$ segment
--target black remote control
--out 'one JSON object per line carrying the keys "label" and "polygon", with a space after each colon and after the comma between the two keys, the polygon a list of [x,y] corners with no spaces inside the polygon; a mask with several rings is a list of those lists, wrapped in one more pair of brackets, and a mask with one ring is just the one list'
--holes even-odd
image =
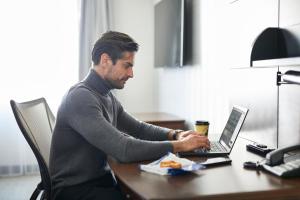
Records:
{"label": "black remote control", "polygon": [[267,146],[262,144],[247,144],[246,147],[247,150],[254,153],[262,156],[265,157],[267,153],[268,153],[274,150],[274,149],[267,148]]}

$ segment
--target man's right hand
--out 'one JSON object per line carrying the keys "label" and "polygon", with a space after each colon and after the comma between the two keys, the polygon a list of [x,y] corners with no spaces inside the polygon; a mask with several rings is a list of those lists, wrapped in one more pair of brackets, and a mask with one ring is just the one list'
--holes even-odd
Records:
{"label": "man's right hand", "polygon": [[197,134],[191,134],[185,137],[180,140],[174,141],[172,141],[173,147],[173,151],[174,153],[181,152],[191,151],[198,148],[204,148],[209,149],[210,147],[210,143],[207,137]]}

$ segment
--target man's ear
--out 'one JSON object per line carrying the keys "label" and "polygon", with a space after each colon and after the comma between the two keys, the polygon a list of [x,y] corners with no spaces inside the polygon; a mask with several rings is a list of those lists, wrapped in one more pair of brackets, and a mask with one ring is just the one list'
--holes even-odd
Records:
{"label": "man's ear", "polygon": [[100,60],[100,64],[103,65],[112,64],[112,61],[110,57],[107,53],[103,53],[102,55],[101,53]]}

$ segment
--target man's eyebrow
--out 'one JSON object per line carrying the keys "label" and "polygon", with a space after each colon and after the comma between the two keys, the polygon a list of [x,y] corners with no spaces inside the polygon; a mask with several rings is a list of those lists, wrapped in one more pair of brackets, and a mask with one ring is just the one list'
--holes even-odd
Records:
{"label": "man's eyebrow", "polygon": [[126,62],[126,65],[130,67],[133,67],[133,63],[129,62]]}

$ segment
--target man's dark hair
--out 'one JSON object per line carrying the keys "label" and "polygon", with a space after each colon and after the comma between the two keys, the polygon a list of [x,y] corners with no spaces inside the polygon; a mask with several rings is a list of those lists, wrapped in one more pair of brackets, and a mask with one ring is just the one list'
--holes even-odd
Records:
{"label": "man's dark hair", "polygon": [[131,37],[126,34],[119,32],[113,31],[109,31],[105,33],[96,41],[96,42],[93,48],[92,53],[92,60],[94,65],[98,65],[100,60],[100,56],[104,53],[108,54],[112,60],[113,64],[115,64],[117,60],[118,59],[122,58],[123,54],[123,52],[127,51],[130,52],[134,52],[138,51],[138,45]]}

